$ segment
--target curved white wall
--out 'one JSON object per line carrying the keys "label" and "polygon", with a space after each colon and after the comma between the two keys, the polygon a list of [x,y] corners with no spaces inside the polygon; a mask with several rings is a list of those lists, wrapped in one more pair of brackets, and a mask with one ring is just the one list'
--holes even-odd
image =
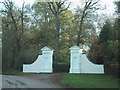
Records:
{"label": "curved white wall", "polygon": [[27,72],[36,73],[52,73],[53,69],[52,70],[52,65],[53,57],[52,59],[53,55],[53,50],[52,50],[49,48],[45,46],[45,47],[41,49],[42,51],[42,55],[39,55],[37,59],[34,63],[30,64],[23,64],[23,72]]}
{"label": "curved white wall", "polygon": [[42,60],[42,55],[39,55],[37,59],[34,63],[30,64],[23,64],[23,72],[31,72],[40,73],[41,71],[42,62],[43,58]]}
{"label": "curved white wall", "polygon": [[104,66],[102,65],[95,64],[89,61],[85,54],[81,54],[80,57],[81,55],[80,62],[81,62],[80,65],[80,69],[81,71],[79,72],[84,73],[99,73],[103,74],[104,72]]}
{"label": "curved white wall", "polygon": [[102,65],[93,64],[93,63],[89,61],[85,54],[82,54],[82,48],[81,50],[78,46],[74,46],[70,48],[71,55],[70,58],[70,69],[69,73],[96,73],[99,74],[97,73],[102,74],[104,73],[104,66]]}

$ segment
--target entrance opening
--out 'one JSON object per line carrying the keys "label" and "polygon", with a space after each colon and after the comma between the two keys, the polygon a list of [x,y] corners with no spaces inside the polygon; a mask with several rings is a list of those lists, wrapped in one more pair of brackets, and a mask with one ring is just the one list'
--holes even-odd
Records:
{"label": "entrance opening", "polygon": [[68,73],[69,71],[70,66],[69,63],[63,62],[54,62],[53,65],[53,72],[56,73],[60,73],[65,72],[63,73]]}

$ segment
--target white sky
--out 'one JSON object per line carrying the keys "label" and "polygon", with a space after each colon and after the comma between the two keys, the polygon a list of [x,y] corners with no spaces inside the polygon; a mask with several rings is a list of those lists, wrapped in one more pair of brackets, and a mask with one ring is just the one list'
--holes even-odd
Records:
{"label": "white sky", "polygon": [[[102,13],[107,13],[108,15],[112,15],[113,14],[115,10],[115,6],[113,2],[117,0],[100,0],[101,6],[105,6],[104,7],[106,6],[106,9],[104,10],[99,11]],[[78,6],[81,4],[79,2],[83,0],[68,0],[72,2],[73,2],[73,6],[75,9],[77,5]]]}
{"label": "white sky", "polygon": [[[103,6],[107,5],[106,6],[106,10],[103,10],[99,12],[106,13],[109,15],[112,15],[113,14],[115,9],[114,10],[115,6],[113,2],[116,1],[116,0],[101,0],[102,3],[100,4]],[[12,0],[16,2],[15,3],[16,5],[21,6],[23,2],[24,1],[25,1],[26,4],[28,4],[32,5],[36,0],[16,0]],[[73,9],[77,7],[77,6],[81,4],[79,2],[82,0],[70,0],[68,1],[73,2],[71,5],[71,6]],[[0,0],[0,1],[4,1],[5,0]],[[38,0],[36,1],[40,1]],[[41,1],[42,1],[43,0],[41,0]],[[118,1],[120,0],[117,0]]]}

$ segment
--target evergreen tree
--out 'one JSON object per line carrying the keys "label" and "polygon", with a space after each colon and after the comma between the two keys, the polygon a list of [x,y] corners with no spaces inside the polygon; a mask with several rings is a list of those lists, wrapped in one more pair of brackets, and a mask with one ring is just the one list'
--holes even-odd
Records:
{"label": "evergreen tree", "polygon": [[107,41],[112,39],[112,26],[109,21],[106,21],[106,22],[103,27],[101,31],[99,36],[100,38],[100,42],[102,43],[107,42]]}

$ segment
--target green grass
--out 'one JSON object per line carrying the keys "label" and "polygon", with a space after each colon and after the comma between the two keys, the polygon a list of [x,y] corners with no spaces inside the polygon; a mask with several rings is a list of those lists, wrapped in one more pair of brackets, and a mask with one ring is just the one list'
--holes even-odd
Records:
{"label": "green grass", "polygon": [[72,88],[118,88],[118,79],[114,78],[113,78],[110,76],[105,75],[91,74],[65,74],[61,77],[60,82],[69,86]]}

